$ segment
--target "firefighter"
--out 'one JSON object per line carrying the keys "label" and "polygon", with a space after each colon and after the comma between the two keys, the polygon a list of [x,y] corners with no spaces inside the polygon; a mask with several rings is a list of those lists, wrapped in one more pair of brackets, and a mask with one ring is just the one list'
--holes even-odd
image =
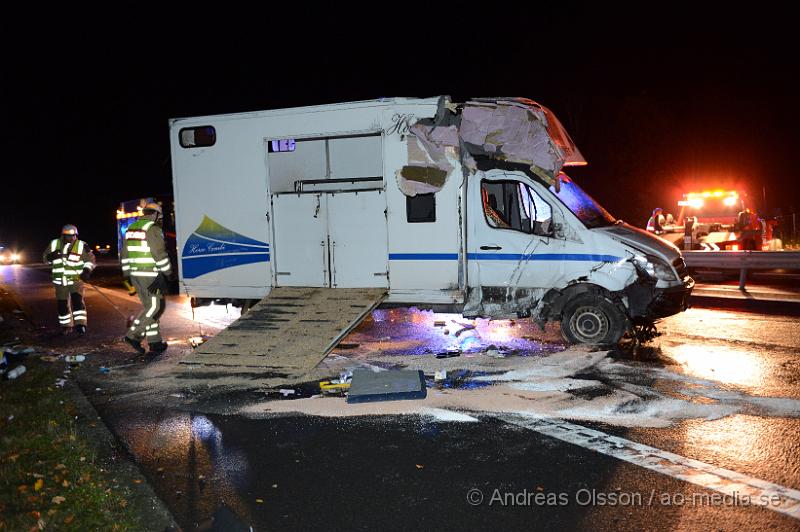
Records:
{"label": "firefighter", "polygon": [[738,226],[740,233],[739,239],[744,250],[754,250],[761,249],[761,245],[763,241],[763,229],[761,221],[757,214],[753,212],[750,208],[746,208],[738,214]]}
{"label": "firefighter", "polygon": [[654,233],[659,234],[663,233],[663,226],[665,223],[665,218],[662,213],[663,211],[660,207],[656,207],[653,211],[651,216],[647,224],[646,230]]}
{"label": "firefighter", "polygon": [[88,281],[96,263],[95,258],[88,245],[83,241],[78,239],[78,231],[75,225],[68,224],[63,227],[60,237],[51,241],[43,254],[43,261],[52,265],[52,281],[55,285],[59,322],[63,335],[72,332],[73,322],[77,331],[80,335],[85,335],[88,318],[83,295],[84,291],[84,282]]}
{"label": "firefighter", "polygon": [[148,203],[143,209],[143,216],[127,228],[121,254],[122,273],[126,281],[132,284],[138,294],[144,308],[131,323],[124,340],[140,353],[146,353],[142,343],[146,339],[150,353],[161,354],[168,348],[161,336],[159,320],[165,309],[165,299],[168,283],[174,276],[166,249],[162,228],[163,214],[161,206],[155,203]]}

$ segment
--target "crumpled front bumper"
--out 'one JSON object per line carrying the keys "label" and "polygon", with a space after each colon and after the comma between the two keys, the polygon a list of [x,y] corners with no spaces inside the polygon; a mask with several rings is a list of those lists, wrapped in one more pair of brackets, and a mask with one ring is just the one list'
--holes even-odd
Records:
{"label": "crumpled front bumper", "polygon": [[648,318],[655,319],[667,317],[681,312],[687,309],[691,293],[695,283],[692,277],[686,275],[681,286],[653,290],[653,298],[647,308]]}

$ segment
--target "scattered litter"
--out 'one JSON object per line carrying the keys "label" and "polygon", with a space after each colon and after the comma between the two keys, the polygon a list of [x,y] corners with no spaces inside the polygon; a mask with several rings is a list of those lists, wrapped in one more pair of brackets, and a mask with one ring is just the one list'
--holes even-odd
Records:
{"label": "scattered litter", "polygon": [[446,325],[446,321],[442,320],[438,320],[434,321],[434,326],[437,327],[443,327]]}
{"label": "scattered litter", "polygon": [[[171,396],[169,397],[179,398],[183,398],[183,395],[179,393],[173,393],[169,395]],[[202,479],[202,474],[201,477]]]}
{"label": "scattered litter", "polygon": [[449,351],[437,353],[435,356],[437,359],[450,358],[457,357],[461,356],[461,352],[458,350],[447,350]]}
{"label": "scattered litter", "polygon": [[42,361],[49,362],[55,362],[59,360],[59,357],[50,355],[43,355],[39,357]]}
{"label": "scattered litter", "polygon": [[484,352],[484,354],[490,357],[495,358],[505,358],[509,353],[505,350],[494,345],[489,345]]}
{"label": "scattered litter", "polygon": [[102,390],[102,389],[98,387],[99,388],[95,388],[96,393],[97,392],[101,392]]}
{"label": "scattered litter", "polygon": [[456,331],[455,336],[458,337],[463,333],[470,330],[474,330],[476,328],[475,325],[467,325]]}
{"label": "scattered litter", "polygon": [[487,372],[473,371],[466,369],[452,369],[448,371],[435,372],[433,382],[429,384],[434,388],[443,389],[458,389],[467,390],[483,388],[494,383],[485,377]]}
{"label": "scattered litter", "polygon": [[188,340],[189,345],[193,348],[195,348],[209,340],[211,338],[207,335],[203,335],[199,336],[190,337]]}
{"label": "scattered litter", "polygon": [[293,389],[279,389],[278,391],[285,397],[296,394],[296,391]]}
{"label": "scattered litter", "polygon": [[442,331],[444,335],[449,335],[450,333],[449,329],[445,328],[446,329],[442,329],[444,330]]}
{"label": "scattered litter", "polygon": [[21,365],[8,372],[7,377],[10,381],[17,378],[26,372],[26,367],[23,365]]}
{"label": "scattered litter", "polygon": [[80,354],[78,355],[68,355],[65,357],[65,361],[69,363],[80,363],[84,361],[85,361],[85,355]]}
{"label": "scattered litter", "polygon": [[55,386],[60,388],[64,386],[66,382],[66,379],[61,378],[63,379],[58,379],[55,384]]}
{"label": "scattered litter", "polygon": [[20,345],[3,345],[4,354],[10,357],[18,357],[27,355],[31,353],[35,352],[35,348],[30,346]]}
{"label": "scattered litter", "polygon": [[357,343],[346,343],[342,342],[344,343],[339,343],[336,348],[342,349],[346,349],[344,350],[357,348],[361,345]]}
{"label": "scattered litter", "polygon": [[331,381],[320,381],[319,385],[321,393],[328,394],[340,394],[350,389],[351,383],[349,382],[342,383],[337,380]]}
{"label": "scattered litter", "polygon": [[13,421],[14,417],[14,415],[9,415],[7,419],[8,423],[9,422]]}
{"label": "scattered litter", "polygon": [[379,372],[374,372],[367,369],[356,369],[353,374],[350,390],[347,399],[347,403],[400,400],[405,399],[424,399],[427,394],[423,370],[390,370]]}
{"label": "scattered litter", "polygon": [[110,368],[103,366],[102,365],[99,369],[100,373],[104,373],[105,374],[110,373]]}
{"label": "scattered litter", "polygon": [[380,342],[386,341],[390,341],[391,339],[391,337],[387,336],[385,337],[378,338]]}

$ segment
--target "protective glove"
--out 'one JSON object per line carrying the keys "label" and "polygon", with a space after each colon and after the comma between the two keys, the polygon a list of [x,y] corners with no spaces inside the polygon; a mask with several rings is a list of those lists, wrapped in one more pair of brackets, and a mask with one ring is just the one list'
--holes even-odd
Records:
{"label": "protective glove", "polygon": [[165,275],[160,273],[157,276],[153,282],[149,285],[148,290],[153,293],[159,291],[163,294],[167,294],[168,284]]}
{"label": "protective glove", "polygon": [[83,271],[79,274],[79,278],[84,282],[88,282],[91,276],[91,271],[87,269],[83,269]]}
{"label": "protective glove", "polygon": [[52,262],[57,259],[59,258],[60,254],[58,251],[51,251],[53,252],[49,252],[46,256],[46,258],[48,262]]}

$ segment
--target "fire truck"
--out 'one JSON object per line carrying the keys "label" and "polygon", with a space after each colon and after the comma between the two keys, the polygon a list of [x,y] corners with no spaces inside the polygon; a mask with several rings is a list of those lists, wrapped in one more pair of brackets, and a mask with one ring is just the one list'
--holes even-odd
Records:
{"label": "fire truck", "polygon": [[709,251],[726,250],[734,251],[743,250],[754,250],[765,251],[782,249],[781,240],[773,237],[773,229],[776,221],[760,217],[747,206],[746,195],[735,190],[716,189],[699,192],[689,192],[683,195],[683,199],[678,202],[680,209],[677,219],[672,219],[671,215],[666,216],[661,230],[655,234],[685,250],[705,250]]}

